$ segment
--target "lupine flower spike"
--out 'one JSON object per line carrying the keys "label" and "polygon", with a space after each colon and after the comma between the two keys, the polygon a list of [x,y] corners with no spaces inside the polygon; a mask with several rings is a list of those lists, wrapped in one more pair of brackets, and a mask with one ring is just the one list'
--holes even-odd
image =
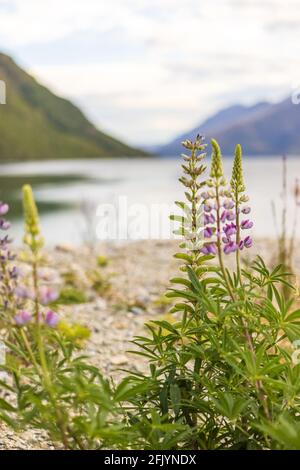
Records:
{"label": "lupine flower spike", "polygon": [[248,234],[244,239],[241,234],[241,231],[247,230],[253,228],[253,222],[249,218],[241,219],[241,214],[248,216],[252,209],[247,205],[242,205],[247,203],[249,199],[245,192],[246,189],[243,177],[242,160],[242,149],[240,145],[237,145],[236,148],[231,180],[230,184],[232,192],[232,198],[235,209],[235,224],[236,230],[235,237],[235,241],[237,248],[236,252],[237,272],[238,278],[240,278],[240,256],[239,252],[245,248],[250,248],[253,243],[252,239]]}
{"label": "lupine flower spike", "polygon": [[[174,256],[185,260],[187,264],[196,268],[198,264],[197,260],[200,254],[201,247],[203,247],[202,234],[203,227],[201,222],[203,215],[203,205],[200,204],[200,191],[206,183],[205,180],[199,181],[200,177],[204,173],[206,168],[203,162],[206,155],[204,151],[206,146],[203,142],[203,138],[199,134],[194,142],[187,140],[181,144],[189,151],[189,155],[182,154],[184,162],[182,166],[185,175],[178,180],[186,187],[185,192],[186,202],[177,201],[176,204],[183,212],[183,216],[172,215],[170,219],[180,222],[180,227],[173,233],[184,237],[184,242],[179,246],[185,250],[185,253],[179,253]],[[208,227],[206,235],[208,237],[211,235]]]}

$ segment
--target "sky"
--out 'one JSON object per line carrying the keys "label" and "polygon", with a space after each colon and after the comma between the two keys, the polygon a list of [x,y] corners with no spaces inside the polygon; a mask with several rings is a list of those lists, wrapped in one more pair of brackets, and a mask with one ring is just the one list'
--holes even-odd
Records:
{"label": "sky", "polygon": [[261,100],[277,101],[291,94],[293,89],[300,87],[300,0],[68,0],[0,0],[0,50],[8,53],[40,81],[60,95],[70,98],[79,105],[98,127],[133,145],[153,145],[167,142],[222,108],[236,103],[251,104]]}

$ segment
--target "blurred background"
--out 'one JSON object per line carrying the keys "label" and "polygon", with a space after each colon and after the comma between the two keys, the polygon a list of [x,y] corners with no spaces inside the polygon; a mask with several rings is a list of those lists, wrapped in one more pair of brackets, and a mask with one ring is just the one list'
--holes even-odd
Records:
{"label": "blurred background", "polygon": [[244,149],[246,176],[254,213],[256,235],[260,237],[275,237],[274,206],[279,214],[282,201],[282,156],[287,154],[287,207],[291,215],[294,211],[296,178],[300,175],[300,15],[299,0],[186,0],[182,2],[178,0],[63,0],[0,0],[0,79],[5,86],[1,88],[0,123],[1,198],[9,201],[12,207],[15,235],[18,240],[21,232],[20,188],[25,181],[32,184],[41,210],[43,227],[49,243],[81,243],[84,239],[95,235],[95,217],[97,205],[107,203],[116,204],[119,196],[127,196],[129,203],[142,202],[148,207],[154,203],[170,203],[180,197],[180,185],[176,182],[180,172],[179,158],[182,139],[193,138],[199,132],[205,135],[208,143],[211,137],[217,138],[227,159],[225,165],[228,174],[235,145],[240,142]]}

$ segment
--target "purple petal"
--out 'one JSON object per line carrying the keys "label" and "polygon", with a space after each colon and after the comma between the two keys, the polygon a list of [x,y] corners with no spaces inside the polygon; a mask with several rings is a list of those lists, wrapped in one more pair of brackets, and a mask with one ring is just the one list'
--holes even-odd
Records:
{"label": "purple petal", "polygon": [[249,214],[251,212],[251,208],[249,206],[245,206],[244,209],[243,207],[241,212],[244,214]]}
{"label": "purple petal", "polygon": [[14,319],[17,325],[21,326],[26,324],[27,323],[31,320],[31,314],[28,312],[24,310],[19,312],[14,316]]}
{"label": "purple petal", "polygon": [[45,323],[50,327],[55,327],[57,324],[59,320],[59,318],[56,312],[49,310],[46,314],[45,319]]}
{"label": "purple petal", "polygon": [[241,229],[245,230],[246,229],[251,229],[253,226],[253,222],[248,219],[241,221]]}
{"label": "purple petal", "polygon": [[0,203],[0,214],[1,216],[7,214],[7,213],[9,210],[9,205],[5,203],[1,202]]}
{"label": "purple petal", "polygon": [[224,252],[225,254],[229,254],[233,252],[237,251],[238,247],[238,246],[235,242],[231,241],[231,242],[225,245],[224,248]]}
{"label": "purple petal", "polygon": [[244,240],[244,245],[246,248],[250,248],[253,244],[253,241],[251,237],[249,236],[247,236]]}

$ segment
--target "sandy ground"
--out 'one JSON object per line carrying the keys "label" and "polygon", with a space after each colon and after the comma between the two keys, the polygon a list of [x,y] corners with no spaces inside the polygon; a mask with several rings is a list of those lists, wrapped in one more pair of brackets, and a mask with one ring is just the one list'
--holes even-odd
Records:
{"label": "sandy ground", "polygon": [[[110,375],[117,380],[123,373],[119,369],[141,370],[147,366],[140,357],[131,354],[127,351],[132,348],[130,342],[136,334],[145,333],[144,323],[150,319],[163,317],[168,309],[163,296],[169,284],[169,279],[177,274],[179,262],[172,257],[177,248],[177,243],[168,241],[141,241],[124,246],[108,245],[99,247],[95,252],[106,257],[108,262],[107,266],[98,268],[95,261],[97,254],[93,255],[85,248],[77,248],[62,245],[48,254],[48,267],[58,272],[60,281],[68,279],[77,288],[88,293],[87,303],[63,307],[63,315],[76,322],[86,325],[91,331],[91,337],[86,346],[86,351],[90,356],[91,362],[99,367],[105,375]],[[53,447],[39,430],[30,430],[18,435],[0,423],[0,449],[48,449]],[[270,263],[275,260],[276,248],[275,242],[260,239],[251,250],[247,250],[247,255],[252,257],[261,252]],[[298,249],[294,262],[296,270],[300,273],[300,250]],[[90,284],[97,284],[97,292]]]}

